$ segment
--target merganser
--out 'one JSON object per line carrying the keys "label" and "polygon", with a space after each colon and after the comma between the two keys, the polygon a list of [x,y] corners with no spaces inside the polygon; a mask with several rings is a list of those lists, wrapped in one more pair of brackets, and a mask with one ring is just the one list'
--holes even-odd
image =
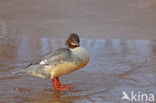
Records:
{"label": "merganser", "polygon": [[44,78],[50,78],[51,80],[51,81],[56,89],[57,90],[67,90],[73,85],[66,85],[62,86],[61,81],[60,83],[59,76],[60,76],[64,75],[79,69],[83,67],[88,64],[89,58],[88,52],[82,47],[80,46],[80,42],[78,34],[72,33],[68,38],[66,41],[67,46],[68,46],[67,48],[63,48],[57,49],[53,51],[52,51],[44,56],[43,56],[37,61],[30,63],[26,68],[21,70],[22,72],[26,72],[31,75]]}

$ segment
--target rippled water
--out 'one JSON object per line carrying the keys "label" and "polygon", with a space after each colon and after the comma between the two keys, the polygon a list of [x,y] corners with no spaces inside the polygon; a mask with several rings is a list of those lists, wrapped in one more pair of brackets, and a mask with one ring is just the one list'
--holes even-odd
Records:
{"label": "rippled water", "polygon": [[[2,49],[0,52],[1,56],[1,61],[0,82],[0,101],[5,102],[54,102],[61,103],[65,101],[69,103],[70,102],[106,102],[111,102],[116,101],[120,102],[120,98],[122,97],[122,91],[140,91],[146,93],[156,93],[156,78],[156,42],[147,40],[126,40],[114,39],[110,40],[106,39],[95,39],[81,38],[81,45],[85,47],[88,51],[90,55],[90,61],[88,65],[84,68],[80,70],[64,76],[61,79],[64,84],[73,84],[73,87],[68,91],[56,91],[48,79],[44,79],[33,77],[28,75],[18,76],[11,74],[13,70],[22,68],[28,63],[51,50],[60,47],[64,47],[64,43],[65,39],[41,38],[36,41],[31,41],[31,38],[25,37],[18,37],[14,43],[14,44],[8,42],[0,45]],[[4,47],[1,45],[6,45]]]}
{"label": "rippled water", "polygon": [[[31,1],[23,0],[5,0],[4,2],[0,1],[0,102],[3,103],[95,103],[129,103],[129,101],[121,100],[122,95],[123,97],[122,91],[129,93],[132,91],[136,92],[156,94],[156,37],[155,35],[156,31],[155,26],[156,28],[156,2],[153,0],[68,0],[64,1],[52,0],[35,0]],[[16,70],[21,69],[29,63],[50,51],[57,48],[65,47],[64,43],[67,36],[72,32],[80,33],[81,45],[87,49],[90,55],[90,60],[88,65],[84,68],[67,75],[63,76],[60,78],[63,84],[71,84],[74,86],[67,91],[56,91],[51,83],[50,79],[43,79],[30,76],[26,74],[21,75],[17,75],[10,73]]]}

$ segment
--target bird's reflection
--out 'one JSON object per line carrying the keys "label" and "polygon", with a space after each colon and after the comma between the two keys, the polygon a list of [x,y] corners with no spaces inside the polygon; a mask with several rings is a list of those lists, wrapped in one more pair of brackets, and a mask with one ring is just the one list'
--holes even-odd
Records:
{"label": "bird's reflection", "polygon": [[54,101],[56,103],[63,103],[63,97],[65,94],[64,95],[65,91],[55,90],[56,89],[52,90],[53,95],[52,96],[52,101]]}
{"label": "bird's reflection", "polygon": [[56,100],[60,99],[61,95],[60,91],[58,90],[53,90],[54,97],[52,98]]}

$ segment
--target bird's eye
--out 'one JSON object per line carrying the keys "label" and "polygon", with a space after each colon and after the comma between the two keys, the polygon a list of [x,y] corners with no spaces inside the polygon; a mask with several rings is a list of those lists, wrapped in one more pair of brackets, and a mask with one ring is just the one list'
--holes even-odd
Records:
{"label": "bird's eye", "polygon": [[71,42],[75,41],[73,40],[75,39],[71,38]]}

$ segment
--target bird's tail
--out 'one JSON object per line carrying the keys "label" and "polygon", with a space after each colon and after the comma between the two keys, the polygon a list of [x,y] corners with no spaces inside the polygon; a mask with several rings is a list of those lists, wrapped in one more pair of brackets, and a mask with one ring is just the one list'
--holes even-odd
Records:
{"label": "bird's tail", "polygon": [[24,72],[24,70],[22,69],[17,69],[12,72],[10,73],[14,74],[18,74]]}
{"label": "bird's tail", "polygon": [[26,72],[26,69],[32,65],[32,63],[31,63],[26,66],[22,68],[19,68],[13,71],[12,74],[17,74]]}

